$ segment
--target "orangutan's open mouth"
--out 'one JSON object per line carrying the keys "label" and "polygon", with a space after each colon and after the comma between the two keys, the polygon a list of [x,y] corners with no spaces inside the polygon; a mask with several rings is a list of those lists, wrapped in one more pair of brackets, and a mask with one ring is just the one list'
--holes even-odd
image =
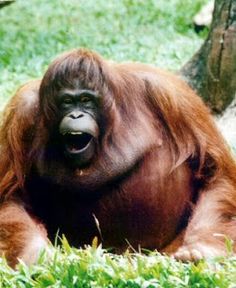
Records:
{"label": "orangutan's open mouth", "polygon": [[93,137],[93,136],[87,133],[81,132],[68,132],[64,135],[65,147],[66,151],[70,154],[76,154],[84,152],[90,145],[92,141]]}

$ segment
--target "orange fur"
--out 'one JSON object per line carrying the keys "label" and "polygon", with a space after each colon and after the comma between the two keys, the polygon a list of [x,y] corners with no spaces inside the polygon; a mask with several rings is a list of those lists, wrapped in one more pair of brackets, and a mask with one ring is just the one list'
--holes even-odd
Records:
{"label": "orange fur", "polygon": [[[178,259],[191,260],[225,254],[225,236],[236,241],[236,165],[208,110],[199,97],[182,81],[176,76],[148,65],[133,63],[116,64],[108,62],[95,53],[87,50],[75,50],[59,57],[51,64],[42,81],[33,81],[20,88],[6,109],[0,134],[1,153],[0,158],[0,193],[1,197],[0,220],[0,251],[6,255],[11,263],[15,263],[23,250],[27,255],[27,246],[32,233],[37,233],[45,239],[45,232],[37,226],[31,215],[38,218],[45,226],[51,240],[55,236],[55,232],[59,227],[74,245],[82,245],[89,242],[95,235],[99,235],[105,246],[114,247],[119,251],[126,248],[125,238],[135,247],[156,248],[160,250],[173,253]],[[68,170],[61,158],[48,160],[45,154],[57,124],[58,114],[55,97],[62,87],[74,87],[78,83],[103,95],[102,111],[105,125],[100,128],[105,131],[99,140],[99,147],[94,161],[89,167],[82,169]],[[93,214],[99,223],[101,231],[97,231]],[[8,234],[7,238],[1,235]]]}

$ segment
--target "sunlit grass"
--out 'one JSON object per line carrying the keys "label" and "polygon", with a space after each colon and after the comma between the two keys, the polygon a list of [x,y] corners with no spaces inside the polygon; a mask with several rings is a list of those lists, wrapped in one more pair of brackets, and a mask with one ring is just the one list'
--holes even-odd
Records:
{"label": "sunlit grass", "polygon": [[168,287],[200,287],[204,288],[213,287],[235,287],[236,283],[236,258],[209,260],[196,263],[185,263],[179,262],[170,257],[164,256],[155,252],[150,252],[149,255],[128,252],[123,255],[115,255],[107,252],[100,247],[88,247],[85,249],[79,249],[71,248],[64,238],[62,248],[52,248],[50,257],[45,253],[42,254],[37,264],[28,268],[24,263],[19,264],[17,270],[11,270],[3,259],[0,263],[0,287],[78,287],[117,287],[140,287],[145,288]]}

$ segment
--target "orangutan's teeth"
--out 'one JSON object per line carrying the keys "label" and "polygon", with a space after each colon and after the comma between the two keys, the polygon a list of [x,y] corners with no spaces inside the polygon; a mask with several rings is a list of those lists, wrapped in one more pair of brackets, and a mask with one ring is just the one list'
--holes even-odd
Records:
{"label": "orangutan's teeth", "polygon": [[71,132],[68,134],[75,135],[80,135],[84,133],[82,132]]}

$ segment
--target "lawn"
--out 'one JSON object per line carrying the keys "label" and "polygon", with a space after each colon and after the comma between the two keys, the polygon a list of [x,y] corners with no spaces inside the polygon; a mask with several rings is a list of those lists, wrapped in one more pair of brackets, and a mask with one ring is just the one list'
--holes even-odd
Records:
{"label": "lawn", "polygon": [[31,288],[35,287],[40,288],[46,287],[55,288],[87,288],[91,287],[96,288],[158,288],[156,287],[165,288],[211,288],[215,287],[224,288],[234,288],[236,284],[236,258],[201,261],[197,264],[191,263],[181,263],[169,257],[161,255],[155,252],[150,252],[148,256],[138,253],[126,253],[123,255],[117,255],[111,254],[98,247],[88,247],[85,249],[72,249],[64,238],[62,248],[53,249],[49,258],[46,254],[42,254],[38,264],[31,267],[27,267],[22,263],[18,266],[18,270],[14,271],[9,268],[4,261],[0,262],[0,288],[21,287]]}
{"label": "lawn", "polygon": [[[34,78],[40,78],[53,58],[63,51],[77,47],[86,47],[97,51],[107,58],[119,61],[139,61],[149,63],[172,70],[178,70],[193,54],[200,46],[206,33],[198,36],[194,31],[192,21],[193,16],[207,0],[114,0],[110,1],[106,0],[49,0],[33,0],[27,1],[19,0],[13,4],[0,10],[0,107],[3,107],[18,86]],[[83,249],[72,249],[63,238],[63,247],[53,249],[50,257],[44,254],[40,258],[38,264],[28,268],[22,263],[15,272],[7,266],[4,260],[0,260],[0,288],[11,287],[136,287],[148,288],[161,287],[236,287],[236,258],[210,260],[197,263],[180,263],[171,258],[152,252],[144,255],[139,253],[127,253],[123,255],[114,255],[94,246]]]}
{"label": "lawn", "polygon": [[188,60],[201,44],[203,39],[193,31],[192,17],[206,0],[128,0],[117,1],[97,0],[68,0],[64,1],[50,0],[34,0],[26,1],[20,0],[0,11],[0,102],[2,106],[14,92],[18,86],[31,79],[41,77],[49,62],[58,54],[66,50],[78,47],[87,47],[96,51],[108,58],[119,61],[131,60],[151,63],[158,66],[174,70],[178,69]]}

